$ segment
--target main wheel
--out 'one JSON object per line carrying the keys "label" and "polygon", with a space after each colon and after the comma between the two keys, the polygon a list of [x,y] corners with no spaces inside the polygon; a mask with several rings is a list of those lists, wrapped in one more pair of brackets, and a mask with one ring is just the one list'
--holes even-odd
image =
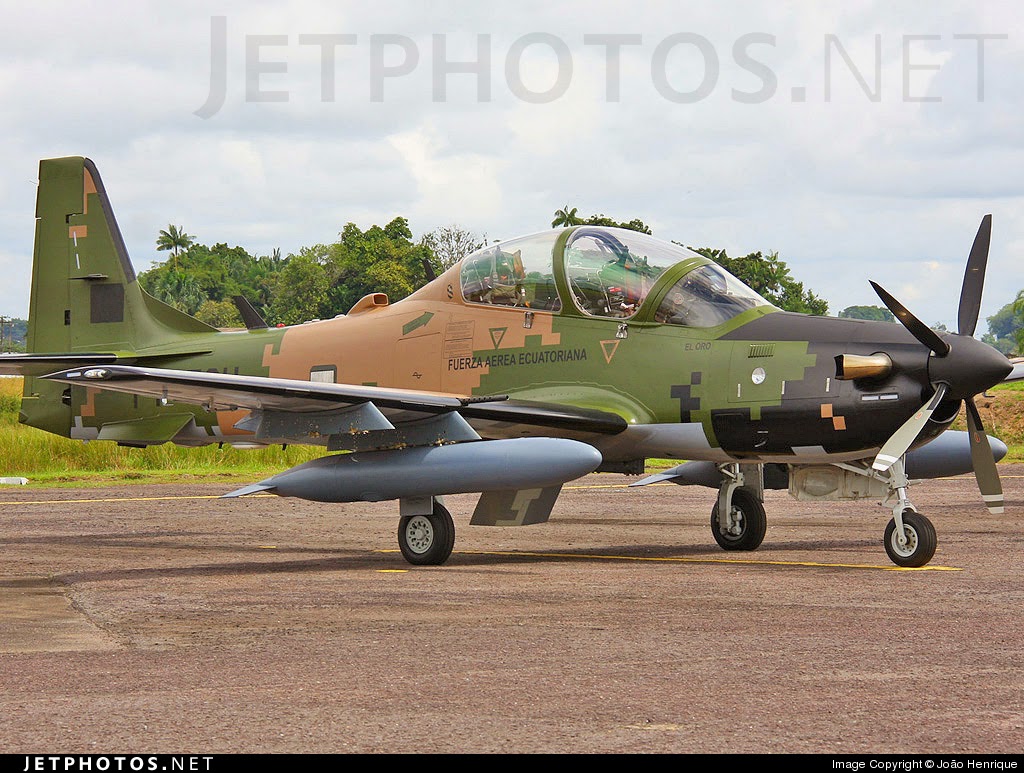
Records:
{"label": "main wheel", "polygon": [[735,525],[728,531],[723,534],[720,521],[719,505],[716,501],[711,514],[711,528],[714,538],[721,548],[730,551],[751,551],[759,547],[765,535],[767,526],[765,510],[762,503],[750,492],[742,488],[734,490],[732,498],[732,508],[735,518]]}
{"label": "main wheel", "polygon": [[450,512],[440,503],[434,502],[432,515],[421,515],[403,516],[400,520],[398,532],[399,547],[405,559],[410,563],[416,565],[442,565],[450,556],[454,547],[455,529]]}
{"label": "main wheel", "polygon": [[895,519],[890,520],[885,530],[883,543],[888,556],[896,565],[904,567],[920,567],[926,565],[934,555],[937,544],[937,540],[935,528],[928,518],[912,510],[906,510],[902,513],[906,542],[903,546],[899,542]]}

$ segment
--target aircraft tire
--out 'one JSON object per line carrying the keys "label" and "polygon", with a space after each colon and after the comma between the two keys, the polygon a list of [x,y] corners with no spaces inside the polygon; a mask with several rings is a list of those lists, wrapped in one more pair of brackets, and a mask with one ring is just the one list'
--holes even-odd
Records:
{"label": "aircraft tire", "polygon": [[890,559],[897,565],[903,567],[921,567],[927,564],[935,554],[937,539],[935,528],[928,518],[912,510],[904,510],[902,517],[907,538],[907,544],[902,546],[897,542],[896,525],[895,519],[890,520],[885,530],[883,545]]}
{"label": "aircraft tire", "polygon": [[722,549],[729,551],[752,551],[759,547],[766,533],[767,522],[765,510],[762,503],[749,491],[739,488],[733,494],[731,506],[740,513],[739,533],[726,535],[721,532],[719,520],[719,506],[717,501],[711,512],[711,530],[716,541]]}
{"label": "aircraft tire", "polygon": [[454,547],[455,529],[450,512],[440,503],[434,502],[432,515],[414,515],[401,517],[398,532],[399,547],[403,556],[411,565],[442,565],[450,556]]}

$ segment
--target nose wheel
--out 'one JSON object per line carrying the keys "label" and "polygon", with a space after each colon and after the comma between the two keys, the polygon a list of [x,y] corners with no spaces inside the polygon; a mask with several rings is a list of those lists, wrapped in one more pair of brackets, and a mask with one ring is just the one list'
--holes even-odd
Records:
{"label": "nose wheel", "polygon": [[904,510],[902,513],[903,533],[902,537],[895,518],[890,520],[885,530],[883,544],[888,555],[895,564],[902,567],[922,567],[930,561],[936,551],[937,539],[935,528],[928,518],[912,510]]}

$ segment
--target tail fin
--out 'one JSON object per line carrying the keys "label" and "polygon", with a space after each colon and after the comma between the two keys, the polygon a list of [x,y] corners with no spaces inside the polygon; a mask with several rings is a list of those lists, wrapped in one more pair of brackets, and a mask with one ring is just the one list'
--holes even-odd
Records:
{"label": "tail fin", "polygon": [[33,353],[110,352],[129,355],[151,347],[179,342],[182,334],[215,332],[215,329],[147,295],[139,285],[99,173],[92,161],[81,157],[41,160],[36,210],[36,230],[27,347]]}
{"label": "tail fin", "polygon": [[[102,354],[131,359],[147,353],[187,348],[197,339],[217,330],[147,294],[140,286],[96,166],[88,158],[70,157],[41,160],[36,207],[36,229],[26,350],[37,355]],[[68,434],[71,423],[70,398],[59,384],[26,376],[21,421],[61,434]]]}

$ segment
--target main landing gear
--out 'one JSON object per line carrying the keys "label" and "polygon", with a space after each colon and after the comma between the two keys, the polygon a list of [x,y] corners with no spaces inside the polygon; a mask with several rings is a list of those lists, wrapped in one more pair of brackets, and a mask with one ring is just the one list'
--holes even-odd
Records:
{"label": "main landing gear", "polygon": [[721,548],[730,551],[751,551],[759,547],[766,533],[767,521],[763,503],[763,490],[744,488],[746,477],[740,464],[734,464],[723,466],[722,472],[725,477],[716,503],[711,512],[711,529],[714,538]]}
{"label": "main landing gear", "polygon": [[402,514],[398,530],[398,540],[401,553],[410,564],[419,565],[442,565],[450,556],[454,547],[455,535],[455,527],[451,514],[443,504],[433,497],[432,506],[430,514]]}

